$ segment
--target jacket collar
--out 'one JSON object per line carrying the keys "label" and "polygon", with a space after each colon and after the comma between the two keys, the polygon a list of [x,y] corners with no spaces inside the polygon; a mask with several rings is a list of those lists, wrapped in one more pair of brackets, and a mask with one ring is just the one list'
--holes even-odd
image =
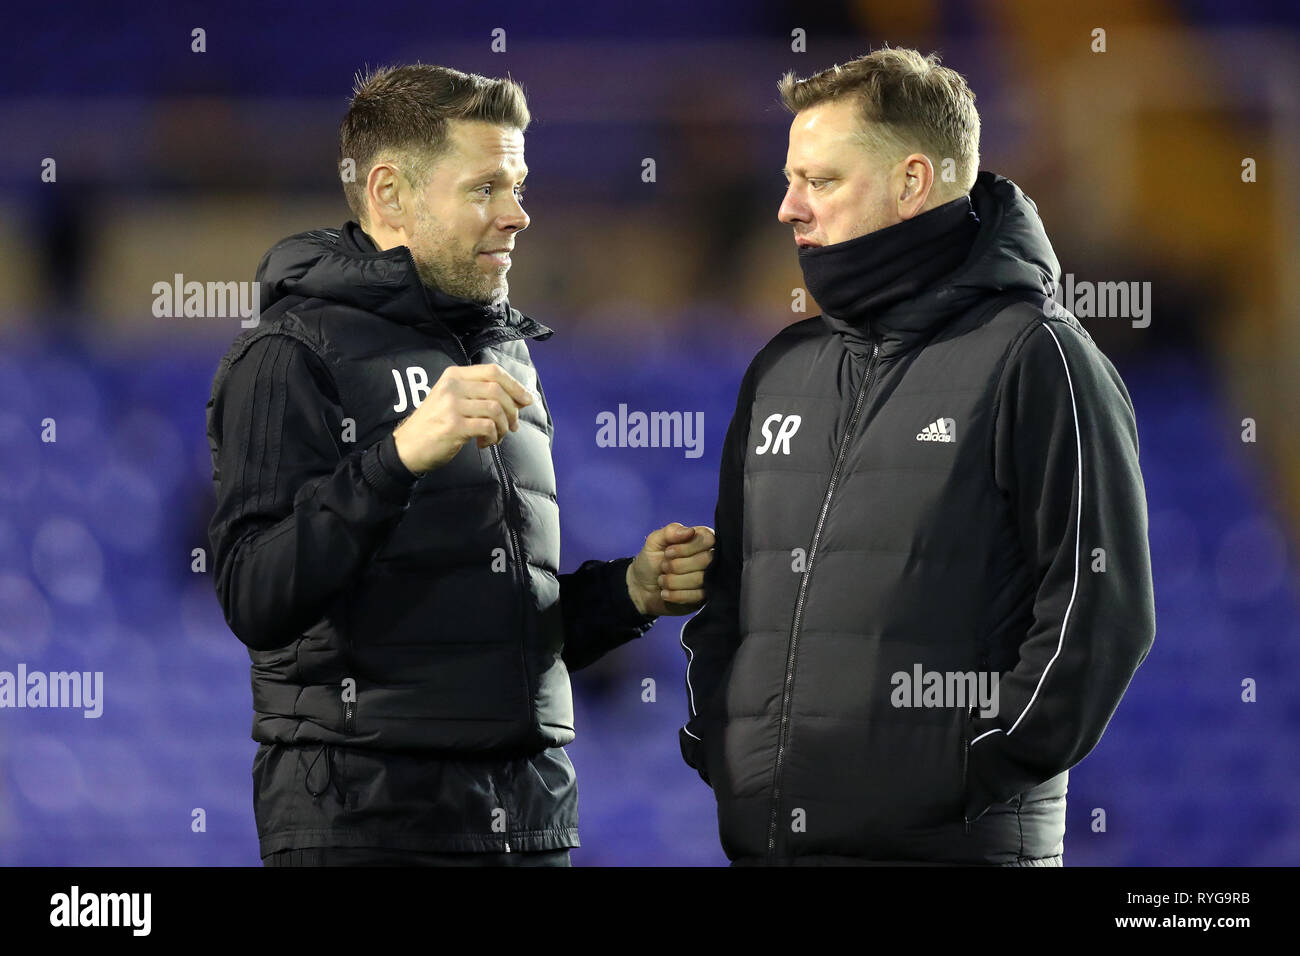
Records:
{"label": "jacket collar", "polygon": [[[1062,271],[1034,202],[1010,180],[986,170],[978,175],[968,198],[970,213],[961,198],[907,221],[854,240],[807,251],[810,256],[835,255],[843,257],[845,274],[852,276],[854,268],[864,274],[876,267],[881,278],[860,280],[868,294],[843,303],[832,294],[829,307],[809,285],[809,291],[825,311],[821,318],[856,356],[870,355],[872,341],[879,343],[881,356],[888,358],[921,345],[955,317],[974,310],[993,297],[1021,293],[1033,298],[1053,295]],[[933,249],[934,260],[916,250]]]}
{"label": "jacket collar", "polygon": [[258,269],[263,311],[288,294],[316,297],[357,307],[387,320],[461,342],[470,354],[478,349],[513,339],[529,338],[548,339],[554,331],[511,307],[505,300],[495,307],[428,288],[421,282],[408,246],[380,251],[356,221],[349,221],[340,229],[321,229],[293,236],[278,243],[264,257]]}
{"label": "jacket collar", "polygon": [[841,243],[801,249],[798,256],[808,290],[823,310],[823,320],[848,340],[855,352],[864,353],[872,338],[877,339],[884,353],[900,352],[944,317],[938,314],[919,314],[900,307],[952,271],[967,257],[980,224],[967,195],[912,218]]}

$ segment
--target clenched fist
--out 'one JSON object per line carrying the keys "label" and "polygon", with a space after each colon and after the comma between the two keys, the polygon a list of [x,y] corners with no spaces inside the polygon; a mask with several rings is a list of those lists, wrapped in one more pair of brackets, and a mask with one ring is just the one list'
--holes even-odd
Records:
{"label": "clenched fist", "polygon": [[650,533],[643,548],[629,565],[626,577],[629,594],[639,611],[647,615],[683,615],[692,613],[702,607],[706,598],[704,590],[704,571],[710,565],[715,538],[713,529],[703,526],[687,527],[675,522]]}
{"label": "clenched fist", "polygon": [[398,426],[393,433],[399,457],[409,471],[419,474],[438,468],[448,463],[469,439],[475,438],[480,449],[499,443],[509,431],[518,431],[518,408],[532,403],[534,398],[528,389],[495,363],[469,366],[450,366],[443,373],[420,406]]}

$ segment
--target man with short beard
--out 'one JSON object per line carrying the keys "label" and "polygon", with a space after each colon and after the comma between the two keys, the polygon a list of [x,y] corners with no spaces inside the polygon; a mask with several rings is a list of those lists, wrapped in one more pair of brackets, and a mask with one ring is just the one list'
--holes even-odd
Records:
{"label": "man with short beard", "polygon": [[569,673],[643,634],[659,615],[688,613],[701,606],[703,571],[711,559],[712,530],[673,523],[650,533],[636,558],[585,562],[575,573],[559,574],[559,526],[551,448],[553,423],[525,341],[550,337],[552,331],[509,306],[507,275],[518,236],[530,223],[522,204],[527,106],[520,86],[435,66],[417,65],[376,71],[360,79],[340,132],[340,167],[355,222],[290,237],[275,245],[258,266],[262,321],[236,339],[215,376],[207,418],[218,504],[210,525],[217,593],[230,628],[248,648],[252,664],[255,814],[262,857],[267,864],[569,865],[569,848],[578,846],[575,772],[562,746],[575,738]]}
{"label": "man with short beard", "polygon": [[734,864],[1062,864],[1067,772],[1096,745],[1155,634],[1145,500],[1132,404],[1119,375],[1073,316],[1051,304],[1061,270],[1033,202],[1010,180],[978,170],[979,118],[964,78],[913,50],[887,48],[801,80],[789,74],[779,88],[792,114],[780,221],[790,226],[808,291],[824,312],[780,332],[749,365],[724,447],[715,524],[719,543],[706,579],[710,603],[683,628],[691,718],[679,734],[684,758],[714,788],[722,846]]}

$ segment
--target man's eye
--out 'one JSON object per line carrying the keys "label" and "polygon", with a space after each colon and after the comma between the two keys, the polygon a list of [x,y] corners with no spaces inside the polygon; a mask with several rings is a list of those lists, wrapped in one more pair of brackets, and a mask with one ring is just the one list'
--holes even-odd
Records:
{"label": "man's eye", "polygon": [[526,190],[525,186],[521,184],[515,187],[515,194],[521,201],[523,197]]}
{"label": "man's eye", "polygon": [[811,179],[808,180],[810,188],[814,190],[818,190],[824,186],[828,181],[823,179]]}

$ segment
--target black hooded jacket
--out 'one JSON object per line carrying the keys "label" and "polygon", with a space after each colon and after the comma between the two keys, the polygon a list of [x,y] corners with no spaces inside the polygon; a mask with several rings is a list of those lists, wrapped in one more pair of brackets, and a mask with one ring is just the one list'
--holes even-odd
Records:
{"label": "black hooded jacket", "polygon": [[723,450],[708,603],[683,629],[691,717],[679,735],[684,758],[715,790],[722,847],[735,864],[847,862],[1055,865],[1062,861],[1068,769],[1093,750],[1154,638],[1155,622],[1145,503],[1133,406],[1119,375],[1073,316],[1046,305],[1061,272],[1034,205],[1011,181],[982,172],[970,195],[864,237],[799,253],[807,284],[825,314],[790,325],[761,350],[746,372]]}
{"label": "black hooded jacket", "polygon": [[[586,562],[572,574],[560,574],[559,519],[551,451],[553,423],[525,340],[549,338],[551,331],[507,305],[491,308],[425,288],[405,245],[380,252],[354,221],[342,228],[295,235],[273,246],[258,266],[261,312],[257,325],[238,336],[218,367],[206,413],[217,505],[209,527],[216,590],[228,624],[249,650],[252,666],[255,810],[262,852],[322,845],[391,847],[435,852],[545,850],[578,845],[575,775],[562,746],[575,738],[569,673],[644,632],[654,620],[635,611],[624,578],[629,560]],[[391,433],[451,365],[497,363],[542,399],[519,410],[520,429],[486,450],[469,441],[447,465],[416,477],[399,460]]]}

